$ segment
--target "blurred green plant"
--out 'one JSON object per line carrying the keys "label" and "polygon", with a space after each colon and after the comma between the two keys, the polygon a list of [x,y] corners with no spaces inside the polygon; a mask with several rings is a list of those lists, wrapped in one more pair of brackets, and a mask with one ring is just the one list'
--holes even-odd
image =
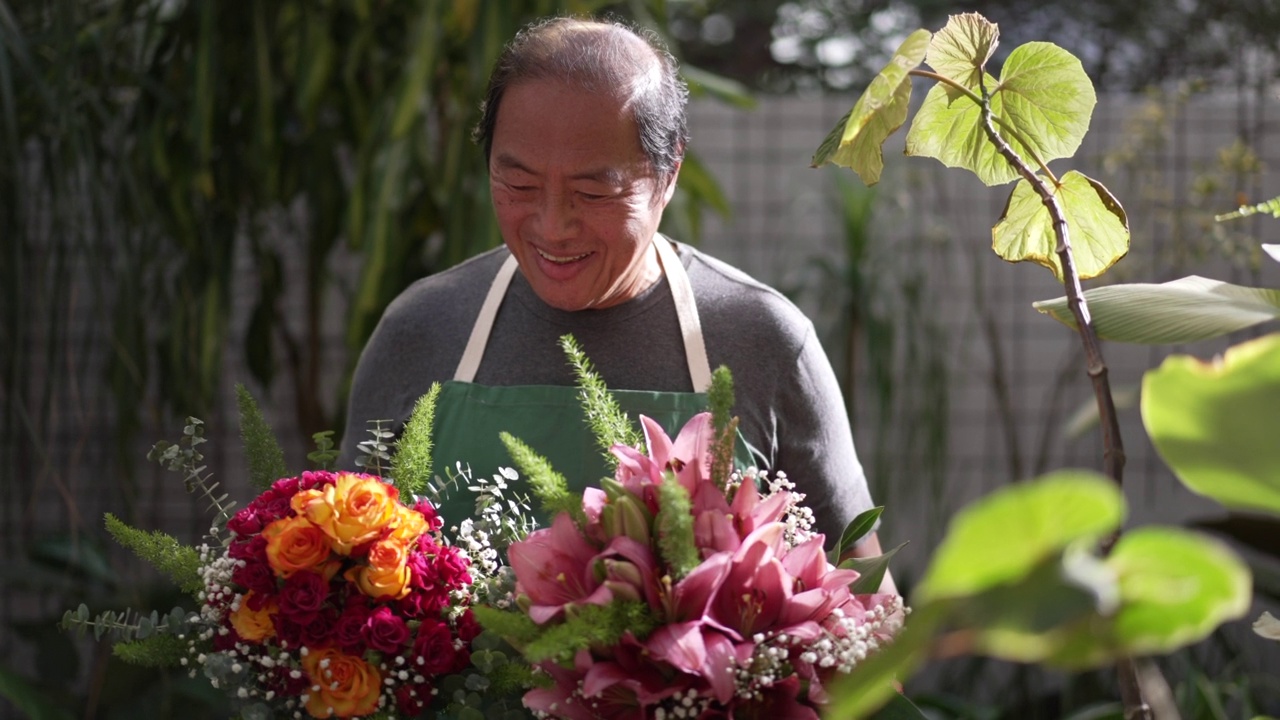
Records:
{"label": "blurred green plant", "polygon": [[[1066,297],[1053,302],[1055,316],[1078,330],[1101,421],[1107,478],[1084,472],[1061,472],[999,490],[956,515],[913,598],[914,614],[898,641],[864,664],[833,694],[832,717],[865,717],[894,693],[887,680],[911,673],[928,658],[974,654],[1070,669],[1116,664],[1124,717],[1152,718],[1161,701],[1154,689],[1164,685],[1158,670],[1138,670],[1136,656],[1165,654],[1209,636],[1219,625],[1246,613],[1253,593],[1249,568],[1230,548],[1201,535],[1174,528],[1144,527],[1121,534],[1125,512],[1121,485],[1125,454],[1098,336],[1123,326],[1156,333],[1169,329],[1169,321],[1115,322],[1115,316],[1134,311],[1133,300],[1093,303],[1108,287],[1084,293],[1080,281],[1103,273],[1129,251],[1128,216],[1101,182],[1074,171],[1056,177],[1047,163],[1074,155],[1087,130],[1095,99],[1091,83],[1074,56],[1049,42],[1026,43],[1009,53],[997,78],[985,69],[998,43],[998,28],[978,14],[956,15],[936,34],[921,30],[908,36],[884,70],[818,148],[813,165],[831,162],[854,169],[869,185],[878,181],[883,167],[881,144],[907,120],[912,76],[935,81],[907,133],[907,155],[923,155],[973,172],[988,186],[1017,181],[992,236],[994,252],[1009,262],[1030,261],[1049,268],[1066,289]],[[1269,303],[1264,291],[1242,291],[1254,308]],[[1169,311],[1169,299],[1157,296],[1139,307]],[[1253,377],[1252,391],[1266,384]]]}

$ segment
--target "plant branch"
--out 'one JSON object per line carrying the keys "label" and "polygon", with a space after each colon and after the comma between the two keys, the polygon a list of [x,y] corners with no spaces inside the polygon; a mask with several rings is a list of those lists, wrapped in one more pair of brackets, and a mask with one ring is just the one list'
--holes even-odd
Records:
{"label": "plant branch", "polygon": [[[1007,142],[997,133],[992,120],[989,98],[984,96],[981,105],[984,132],[1000,153],[1035,190],[1048,210],[1052,219],[1057,243],[1055,248],[1062,268],[1062,276],[1069,307],[1075,319],[1085,354],[1088,374],[1091,379],[1098,407],[1104,446],[1103,458],[1105,471],[1121,487],[1125,458],[1117,414],[1109,383],[1108,372],[1075,267],[1066,217],[1059,200],[1043,179],[1034,173]],[[1118,662],[1116,666],[1126,720],[1153,720],[1152,710],[1143,698],[1133,663],[1126,659]],[[1120,536],[1119,529],[1102,543],[1102,554],[1108,553]]]}

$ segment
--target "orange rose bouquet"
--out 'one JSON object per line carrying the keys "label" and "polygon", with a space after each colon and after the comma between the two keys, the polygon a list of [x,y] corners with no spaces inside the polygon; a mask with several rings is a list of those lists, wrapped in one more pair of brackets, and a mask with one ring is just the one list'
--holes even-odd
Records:
{"label": "orange rose bouquet", "polygon": [[[116,640],[115,652],[127,661],[153,665],[177,665],[225,692],[234,716],[248,720],[290,718],[456,716],[465,707],[523,716],[518,695],[529,684],[527,665],[505,662],[497,636],[482,635],[471,606],[508,597],[511,580],[505,564],[505,545],[524,536],[533,523],[522,515],[528,500],[506,489],[512,470],[488,482],[461,471],[442,480],[430,472],[429,441],[434,392],[423,399],[398,441],[377,423],[357,462],[367,473],[316,470],[292,474],[284,471],[283,456],[251,397],[241,389],[241,416],[252,481],[262,491],[241,509],[217,492],[202,464],[203,423],[191,417],[179,443],[158,443],[149,456],[184,475],[189,491],[206,496],[218,519],[199,546],[185,546],[169,535],[138,530],[108,515],[107,528],[117,540],[169,575],[197,602],[195,611],[176,609],[166,615],[106,612],[92,618],[86,606],[65,614],[62,625]],[[475,516],[461,519],[454,537],[446,536],[432,501],[460,488],[477,498]],[[310,459],[325,467],[337,456],[324,433]]]}

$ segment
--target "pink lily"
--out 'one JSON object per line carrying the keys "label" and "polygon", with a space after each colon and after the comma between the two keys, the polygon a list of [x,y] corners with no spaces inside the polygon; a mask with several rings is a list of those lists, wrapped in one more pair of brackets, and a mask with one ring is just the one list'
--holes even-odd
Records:
{"label": "pink lily", "polygon": [[537,530],[509,547],[509,560],[517,578],[517,593],[527,597],[531,604],[528,615],[537,623],[542,624],[560,616],[566,604],[583,601],[600,587],[600,581],[593,576],[592,561],[598,551],[581,536],[568,514],[562,513],[555,518],[550,528]]}

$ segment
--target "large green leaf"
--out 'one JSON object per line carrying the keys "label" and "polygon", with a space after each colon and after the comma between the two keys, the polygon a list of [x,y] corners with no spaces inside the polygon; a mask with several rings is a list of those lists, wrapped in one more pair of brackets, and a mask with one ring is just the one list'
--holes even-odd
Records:
{"label": "large green leaf", "polygon": [[[1213,338],[1280,317],[1280,290],[1244,287],[1197,276],[1190,276],[1161,284],[1126,284],[1095,288],[1084,292],[1096,333],[1103,339],[1145,344],[1178,344]],[[1066,296],[1034,303],[1036,309],[1074,328],[1076,324],[1070,312]]]}
{"label": "large green leaf", "polygon": [[998,44],[999,31],[997,26],[976,12],[950,16],[945,27],[935,34],[929,46],[926,61],[938,74],[948,77],[971,89],[976,88],[982,76],[983,68]]}
{"label": "large green leaf", "polygon": [[1096,473],[1085,471],[1060,471],[1037,479],[1005,487],[959,512],[953,520],[915,595],[916,602],[931,602],[939,599],[968,597],[999,585],[1021,580],[1043,563],[1074,543],[1096,538],[1117,528],[1125,515],[1123,496],[1113,482]]}
{"label": "large green leaf", "polygon": [[[988,73],[981,81],[990,94],[990,103],[997,130],[1023,161],[1035,168],[1037,158],[1044,163],[1073,155],[1085,135],[1096,98],[1092,85],[1076,57],[1049,43],[1029,43],[1014,50],[1006,62],[1003,77],[998,81]],[[987,137],[983,129],[981,108],[971,96],[941,82],[929,91],[907,135],[906,154],[936,158],[947,166],[969,169],[990,187],[1010,182],[1020,176]],[[974,95],[981,96],[981,86],[965,86]]]}
{"label": "large green leaf", "polygon": [[908,73],[920,64],[928,48],[930,33],[922,29],[914,32],[902,43],[891,60],[873,80],[848,114],[838,122],[817,150],[812,161],[812,167],[819,167],[829,162],[853,169],[868,186],[878,182],[883,168],[882,146],[887,137],[905,122],[910,101],[911,81]]}
{"label": "large green leaf", "polygon": [[1231,347],[1221,358],[1208,363],[1186,355],[1173,355],[1144,376],[1141,405],[1143,422],[1159,454],[1188,488],[1232,508],[1280,513],[1280,332]]}
{"label": "large green leaf", "polygon": [[1105,562],[1118,574],[1121,597],[1120,608],[1113,617],[1097,619],[1086,632],[1072,632],[1070,645],[1049,661],[1057,665],[1074,668],[1099,665],[1121,656],[1164,654],[1204,639],[1223,622],[1242,617],[1248,610],[1252,598],[1250,574],[1246,565],[1222,543],[1200,534],[1168,527],[1147,527],[1134,530],[1122,537]]}
{"label": "large green leaf", "polygon": [[[1066,217],[1076,270],[1081,280],[1099,276],[1128,252],[1130,239],[1126,212],[1102,184],[1076,171],[1070,171],[1060,180],[1061,184],[1053,190]],[[1031,183],[1024,179],[1015,185],[1000,220],[993,228],[993,250],[1002,258],[1010,262],[1031,261],[1050,269],[1058,280],[1062,281],[1063,271],[1056,249],[1057,241],[1052,217]]]}

